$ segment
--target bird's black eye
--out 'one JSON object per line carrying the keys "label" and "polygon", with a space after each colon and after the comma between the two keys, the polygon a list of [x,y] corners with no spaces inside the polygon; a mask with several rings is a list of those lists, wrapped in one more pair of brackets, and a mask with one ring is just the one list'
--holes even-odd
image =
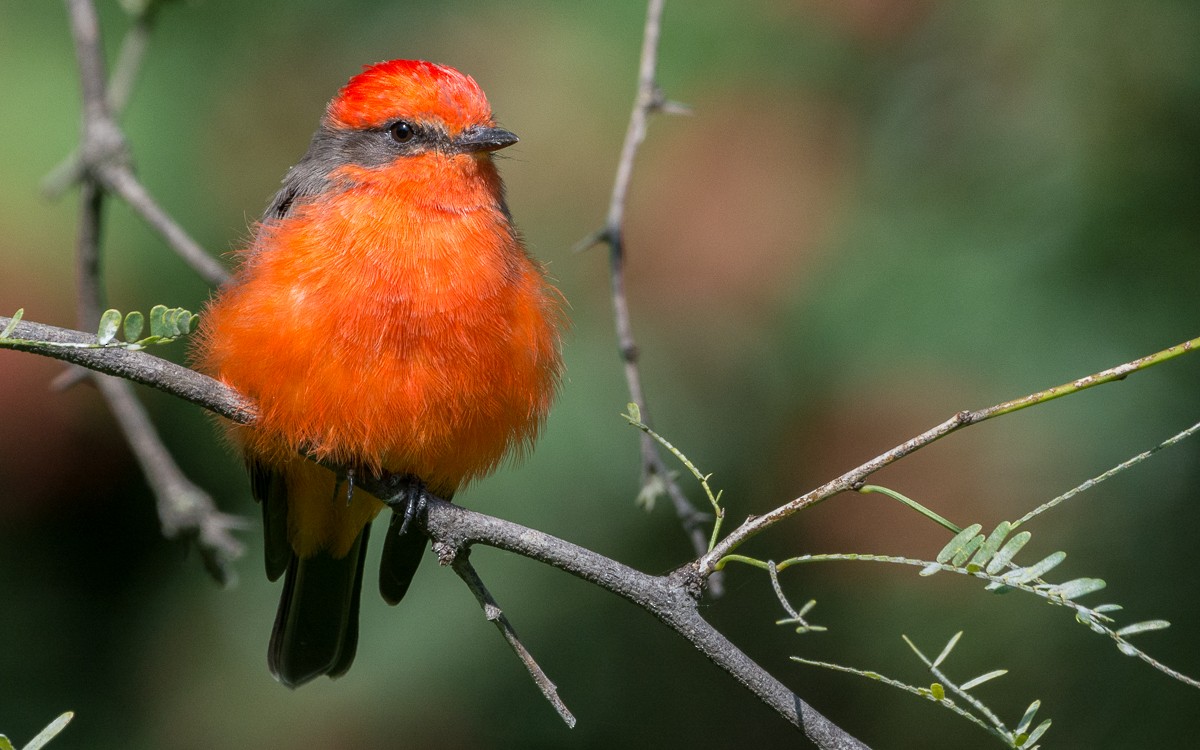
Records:
{"label": "bird's black eye", "polygon": [[393,140],[398,143],[409,143],[415,136],[415,131],[412,125],[405,121],[397,121],[388,128],[388,133]]}

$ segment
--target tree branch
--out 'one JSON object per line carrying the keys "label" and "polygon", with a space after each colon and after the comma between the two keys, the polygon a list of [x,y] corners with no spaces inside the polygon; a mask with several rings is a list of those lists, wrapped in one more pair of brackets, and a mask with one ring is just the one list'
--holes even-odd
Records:
{"label": "tree branch", "polygon": [[526,668],[534,682],[569,728],[575,728],[576,719],[559,696],[556,687],[521,641],[514,628],[469,561],[469,549],[457,549],[439,545],[434,548],[445,565],[448,560],[454,571],[469,588],[485,613],[485,618],[494,624]]}
{"label": "tree branch", "polygon": [[703,556],[699,562],[699,569],[702,575],[721,568],[721,559],[752,537],[774,524],[809,506],[847,490],[857,489],[871,474],[940,439],[965,427],[1100,385],[1121,380],[1130,374],[1144,370],[1200,348],[1200,336],[1153,354],[1050,388],[974,411],[961,411],[934,427],[807,493],[761,516],[748,518],[744,523],[716,544],[712,551]]}
{"label": "tree branch", "polygon": [[[100,242],[105,187],[121,194],[144,215],[146,205],[156,208],[129,171],[126,142],[112,115],[105,84],[105,69],[98,19],[92,0],[66,0],[79,70],[83,97],[83,114],[78,175],[81,182],[81,208],[76,251],[77,257],[78,318],[83,328],[97,324],[103,307]],[[219,512],[213,499],[183,475],[163,443],[144,409],[127,383],[96,377],[96,383],[135,454],[156,497],[158,513],[166,537],[184,537],[196,542],[207,569],[224,585],[233,577],[228,562],[241,554],[242,546],[229,532],[238,525],[236,520]],[[190,239],[162,211],[157,227],[173,246]],[[194,263],[207,255],[196,246],[183,255]],[[222,275],[224,270],[208,259]]]}
{"label": "tree branch", "polygon": [[[241,424],[251,424],[258,414],[255,406],[228,387],[200,373],[144,351],[133,351],[117,347],[80,348],[76,345],[96,346],[96,335],[23,320],[16,325],[8,339],[0,339],[0,347],[41,355],[149,386],[177,397]],[[0,316],[0,331],[9,325],[11,318]],[[74,346],[61,347],[54,344],[70,344]]]}
{"label": "tree branch", "polygon": [[156,202],[145,187],[140,183],[126,164],[106,164],[99,167],[98,176],[106,188],[126,202],[142,219],[166,241],[169,247],[203,279],[212,286],[219,286],[229,279],[229,272],[203,248],[165,211]]}
{"label": "tree branch", "polygon": [[[866,747],[815,710],[743,653],[700,615],[698,605],[702,582],[695,563],[690,563],[665,576],[646,574],[592,551],[537,530],[431,498],[425,521],[426,532],[434,542],[456,549],[465,549],[477,543],[513,552],[555,567],[616,594],[654,615],[791,724],[801,729],[821,748],[849,749]],[[387,497],[391,489],[386,478],[378,481],[368,479],[362,486],[376,496]]]}
{"label": "tree branch", "polygon": [[206,568],[213,577],[224,585],[232,583],[237,577],[229,564],[243,554],[244,546],[230,532],[250,528],[251,524],[244,519],[219,512],[210,496],[186,477],[163,444],[153,424],[127,381],[96,374],[93,379],[108,403],[111,411],[125,435],[157,500],[157,509],[164,537],[171,539],[182,539],[196,544]]}

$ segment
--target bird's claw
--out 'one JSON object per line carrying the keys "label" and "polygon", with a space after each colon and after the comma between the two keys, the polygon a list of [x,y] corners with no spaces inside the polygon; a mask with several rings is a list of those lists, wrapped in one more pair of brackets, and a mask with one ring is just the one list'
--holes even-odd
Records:
{"label": "bird's claw", "polygon": [[424,482],[415,476],[405,475],[395,479],[393,483],[393,490],[387,502],[395,514],[403,517],[398,534],[403,535],[408,533],[411,524],[415,521],[419,522],[426,512],[428,507],[429,492]]}

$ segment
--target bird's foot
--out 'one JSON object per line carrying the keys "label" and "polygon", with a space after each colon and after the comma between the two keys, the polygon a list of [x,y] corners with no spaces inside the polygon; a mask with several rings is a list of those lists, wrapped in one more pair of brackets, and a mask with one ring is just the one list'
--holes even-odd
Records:
{"label": "bird's foot", "polygon": [[418,477],[411,475],[395,475],[387,479],[389,491],[384,501],[402,521],[398,533],[402,535],[406,534],[414,521],[419,523],[427,511],[430,494],[424,482]]}

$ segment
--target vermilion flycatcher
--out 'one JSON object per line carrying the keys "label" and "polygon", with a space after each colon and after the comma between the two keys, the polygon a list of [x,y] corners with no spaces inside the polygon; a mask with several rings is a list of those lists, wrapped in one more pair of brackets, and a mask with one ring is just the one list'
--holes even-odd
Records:
{"label": "vermilion flycatcher", "polygon": [[[561,297],[525,250],[514,228],[491,153],[516,143],[518,137],[498,127],[478,83],[455,69],[422,61],[396,60],[366,67],[332,99],[303,159],[288,172],[244,252],[235,277],[217,293],[202,315],[195,357],[200,368],[257,402],[260,418],[251,426],[229,427],[249,466],[254,496],[263,506],[267,577],[286,576],[269,649],[269,667],[279,681],[292,688],[322,674],[338,677],[350,667],[356,650],[358,609],[369,524],[384,504],[303,456],[307,454],[353,471],[411,475],[437,496],[448,500],[464,483],[493,471],[506,456],[528,449],[544,419],[559,381]],[[402,535],[395,514],[384,547],[379,588],[393,605],[403,596],[425,548],[425,538],[414,530]]]}

